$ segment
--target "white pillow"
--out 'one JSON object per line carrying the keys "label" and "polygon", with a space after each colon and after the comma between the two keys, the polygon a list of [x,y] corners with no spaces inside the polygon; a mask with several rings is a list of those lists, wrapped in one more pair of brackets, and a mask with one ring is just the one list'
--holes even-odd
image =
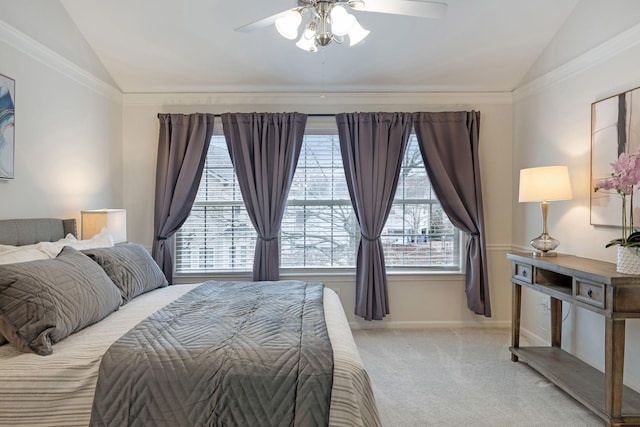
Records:
{"label": "white pillow", "polygon": [[73,235],[69,234],[65,238],[55,242],[41,242],[37,244],[38,249],[46,253],[51,258],[55,258],[66,245],[78,250],[101,248],[114,246],[114,240],[111,234],[107,228],[103,228],[100,233],[87,240],[77,240]]}
{"label": "white pillow", "polygon": [[49,259],[49,255],[45,252],[39,249],[38,245],[28,245],[16,247],[13,249],[6,249],[0,252],[0,265],[32,261],[36,260]]}
{"label": "white pillow", "polygon": [[70,233],[68,233],[65,237],[57,241],[60,242],[73,242],[77,241],[76,237],[72,234]]}
{"label": "white pillow", "polygon": [[[0,244],[0,254],[12,251],[19,250],[17,249],[23,250],[27,248],[38,248],[38,243],[35,244],[18,246],[8,245],[4,245]],[[70,233],[63,238],[56,242],[73,242],[78,240]]]}

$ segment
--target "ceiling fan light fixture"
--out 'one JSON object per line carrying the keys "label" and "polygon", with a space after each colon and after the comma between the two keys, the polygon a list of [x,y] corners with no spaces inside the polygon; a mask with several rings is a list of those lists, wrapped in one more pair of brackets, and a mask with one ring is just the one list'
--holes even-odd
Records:
{"label": "ceiling fan light fixture", "polygon": [[410,16],[425,18],[440,18],[444,17],[449,6],[441,0],[297,0],[297,7],[277,13],[246,25],[236,28],[236,31],[247,32],[275,24],[278,31],[283,37],[292,40],[298,39],[298,31],[302,23],[304,40],[299,39],[297,45],[301,44],[306,51],[313,41],[314,48],[318,49],[332,43],[339,44],[345,42],[348,36],[351,46],[359,44],[367,37],[370,32],[362,27],[354,16],[347,12],[351,9],[377,13]]}
{"label": "ceiling fan light fixture", "polygon": [[347,12],[342,6],[336,6],[332,8],[330,16],[331,18],[331,30],[334,35],[342,36],[348,34],[357,22],[355,17]]}
{"label": "ceiling fan light fixture", "polygon": [[313,20],[308,23],[303,32],[302,38],[303,37],[312,40],[315,38],[316,34],[317,23]]}
{"label": "ceiling fan light fixture", "polygon": [[308,30],[305,30],[305,35],[304,33],[298,41],[297,40],[296,46],[303,50],[310,52],[315,52],[319,49],[318,48],[315,41],[315,34],[314,32],[311,38],[306,37],[306,34]]}
{"label": "ceiling fan light fixture", "polygon": [[331,43],[332,40],[334,39],[333,34],[325,32],[326,33],[317,34],[315,38],[316,43],[323,47],[326,46]]}
{"label": "ceiling fan light fixture", "polygon": [[361,42],[369,35],[370,31],[362,27],[356,20],[355,24],[348,34],[350,43],[349,46],[353,46]]}
{"label": "ceiling fan light fixture", "polygon": [[284,37],[290,40],[297,38],[298,34],[298,27],[300,26],[302,19],[302,15],[298,10],[292,9],[294,10],[290,10],[283,15],[276,19],[275,24],[277,31]]}

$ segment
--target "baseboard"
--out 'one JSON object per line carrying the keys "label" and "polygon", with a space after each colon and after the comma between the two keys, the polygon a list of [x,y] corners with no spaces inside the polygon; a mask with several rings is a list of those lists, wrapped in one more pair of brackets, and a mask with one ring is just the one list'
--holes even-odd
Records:
{"label": "baseboard", "polygon": [[363,321],[348,322],[352,330],[369,329],[424,329],[447,328],[510,328],[511,324],[511,320],[492,321],[494,320],[484,320],[479,322],[467,321],[373,321],[369,322]]}
{"label": "baseboard", "polygon": [[528,341],[529,345],[536,346],[549,346],[550,344],[549,340],[545,339],[525,328],[521,328],[520,334],[522,339]]}

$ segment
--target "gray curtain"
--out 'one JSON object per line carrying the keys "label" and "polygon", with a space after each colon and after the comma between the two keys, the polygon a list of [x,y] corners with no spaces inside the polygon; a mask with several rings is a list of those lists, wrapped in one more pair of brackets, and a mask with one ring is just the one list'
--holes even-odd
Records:
{"label": "gray curtain", "polygon": [[214,125],[214,115],[198,113],[189,115],[175,114],[158,114],[160,124],[157,163],[154,216],[154,238],[152,255],[163,271],[168,281],[172,284],[173,274],[173,264],[171,248],[167,241],[182,225],[188,217],[197,193]]}
{"label": "gray curtain", "polygon": [[398,182],[403,156],[411,130],[412,116],[408,113],[343,113],[336,116],[342,156],[349,193],[361,230],[361,239],[358,251],[356,277],[356,302],[355,313],[367,320],[380,320],[389,313],[386,272],[383,249],[380,237],[391,208]]}
{"label": "gray curtain", "polygon": [[222,115],[223,126],[228,148],[246,208],[257,234],[253,271],[253,281],[279,280],[279,234],[288,194],[297,164],[303,140],[307,116],[299,113],[228,113]]}
{"label": "gray curtain", "polygon": [[454,226],[469,234],[466,264],[466,287],[467,305],[472,312],[490,317],[491,313],[487,268],[487,256],[485,239],[483,207],[478,153],[479,139],[480,113],[475,111],[463,112],[413,113],[414,126],[428,175],[434,190],[445,212]]}

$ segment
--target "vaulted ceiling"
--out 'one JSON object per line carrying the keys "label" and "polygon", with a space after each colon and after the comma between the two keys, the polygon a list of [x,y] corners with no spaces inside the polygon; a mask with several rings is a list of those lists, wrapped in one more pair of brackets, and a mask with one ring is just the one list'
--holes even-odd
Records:
{"label": "vaulted ceiling", "polygon": [[447,14],[442,20],[353,11],[361,25],[372,31],[364,43],[353,47],[331,44],[315,53],[306,52],[296,47],[294,41],[283,39],[272,26],[248,33],[236,32],[235,28],[295,6],[296,0],[60,0],[68,13],[122,91],[126,93],[171,92],[305,92],[510,91],[514,89],[565,21],[579,0],[439,0],[448,4]]}

